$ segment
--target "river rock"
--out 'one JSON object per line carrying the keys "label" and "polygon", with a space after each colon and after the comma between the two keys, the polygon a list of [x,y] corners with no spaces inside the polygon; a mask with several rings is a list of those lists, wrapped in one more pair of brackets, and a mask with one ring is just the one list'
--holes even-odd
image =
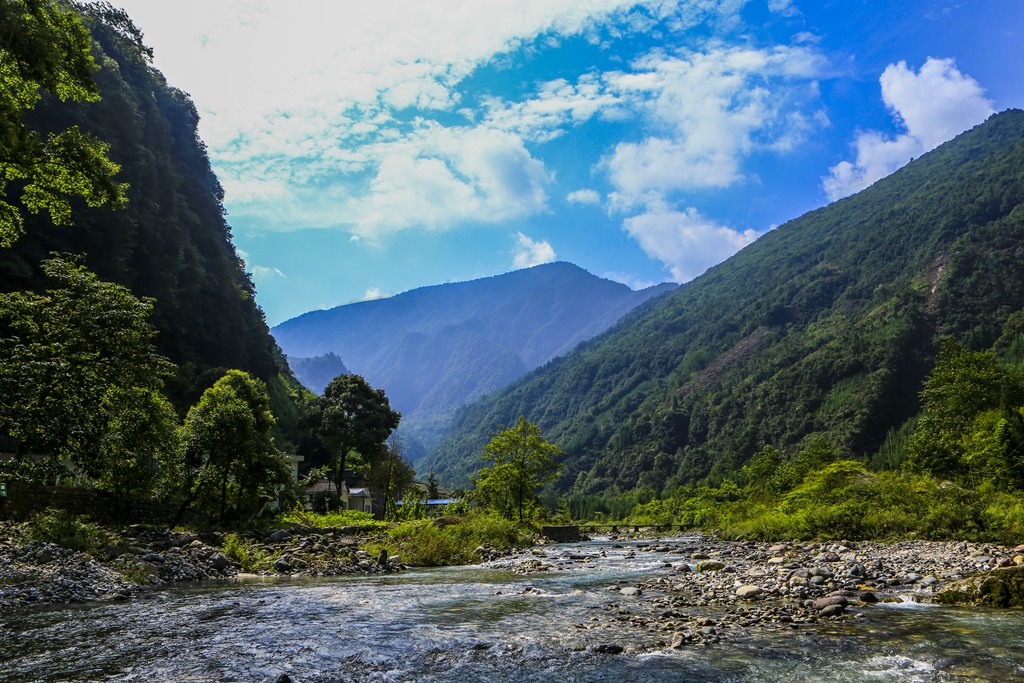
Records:
{"label": "river rock", "polygon": [[281,529],[272,532],[268,537],[268,541],[272,543],[279,543],[287,540],[291,538],[292,534],[289,530],[285,529]]}
{"label": "river rock", "polygon": [[754,585],[743,585],[736,589],[736,596],[743,599],[752,599],[762,595],[764,591],[761,587]]}
{"label": "river rock", "polygon": [[700,562],[697,567],[697,572],[714,572],[723,570],[726,565],[722,562],[709,560]]}
{"label": "river rock", "polygon": [[819,616],[824,618],[837,617],[843,614],[846,606],[838,604],[831,604],[818,611]]}
{"label": "river rock", "polygon": [[847,597],[840,595],[833,595],[817,599],[813,603],[813,608],[819,612],[831,606],[840,606],[845,608],[849,603]]}
{"label": "river rock", "polygon": [[631,597],[637,597],[642,595],[642,589],[635,587],[624,587],[619,590],[619,594],[624,596]]}
{"label": "river rock", "polygon": [[935,602],[950,605],[978,605],[992,607],[1024,607],[1024,567],[1013,567],[998,569],[954,582],[935,595]]}
{"label": "river rock", "polygon": [[592,651],[603,654],[620,654],[624,651],[624,647],[621,645],[613,643],[603,643],[593,646]]}

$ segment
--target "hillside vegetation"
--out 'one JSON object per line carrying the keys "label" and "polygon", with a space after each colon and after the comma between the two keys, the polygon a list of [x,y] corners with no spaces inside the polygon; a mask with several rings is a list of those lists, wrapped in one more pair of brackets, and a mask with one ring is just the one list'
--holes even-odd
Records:
{"label": "hillside vegetation", "polygon": [[479,450],[498,426],[511,424],[523,414],[566,452],[564,473],[556,488],[575,494],[606,494],[636,490],[661,491],[734,473],[766,445],[793,454],[822,438],[834,457],[856,457],[882,468],[901,465],[904,442],[921,407],[919,397],[941,339],[952,339],[970,351],[995,349],[1001,361],[1018,364],[1024,357],[1022,314],[1024,300],[1024,112],[1012,110],[997,115],[858,194],[802,216],[770,232],[738,254],[566,356],[531,373],[507,389],[458,412],[451,432],[420,467],[435,468],[448,482],[463,482],[479,464]]}
{"label": "hillside vegetation", "polygon": [[101,98],[94,102],[62,102],[50,94],[26,116],[28,124],[45,133],[75,126],[109,145],[109,159],[120,166],[116,181],[128,184],[124,208],[89,208],[81,199],[72,201],[73,226],[55,226],[47,213],[25,214],[25,234],[10,248],[0,249],[0,291],[43,290],[47,285],[40,264],[52,251],[82,255],[84,265],[102,279],[126,286],[135,296],[155,299],[150,320],[157,330],[156,349],[178,366],[167,391],[181,414],[229,367],[247,371],[267,382],[283,434],[292,428],[296,412],[290,395],[299,391],[255,301],[255,290],[233,245],[222,202],[223,191],[210,166],[204,143],[198,138],[196,108],[185,93],[167,84],[162,75],[149,64],[150,53],[128,16],[103,4],[79,8],[93,41],[93,58],[100,69],[93,75]]}

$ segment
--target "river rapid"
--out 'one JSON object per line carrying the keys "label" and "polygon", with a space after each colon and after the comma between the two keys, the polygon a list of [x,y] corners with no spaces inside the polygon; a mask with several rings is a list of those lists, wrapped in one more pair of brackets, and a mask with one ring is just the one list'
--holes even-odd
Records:
{"label": "river rapid", "polygon": [[[322,579],[248,579],[157,591],[130,601],[50,608],[0,616],[0,681],[207,681],[272,682],[285,673],[296,683],[328,683],[336,681],[559,681],[608,681],[638,683],[649,681],[1024,681],[1024,615],[1019,611],[943,608],[911,602],[866,606],[858,619],[827,620],[793,629],[750,629],[725,642],[670,648],[654,634],[617,625],[605,617],[630,606],[618,588],[664,573],[668,564],[684,558],[637,553],[630,543],[602,541],[548,548],[557,570],[525,576],[494,567],[465,567]],[[568,560],[583,554],[587,562]]]}

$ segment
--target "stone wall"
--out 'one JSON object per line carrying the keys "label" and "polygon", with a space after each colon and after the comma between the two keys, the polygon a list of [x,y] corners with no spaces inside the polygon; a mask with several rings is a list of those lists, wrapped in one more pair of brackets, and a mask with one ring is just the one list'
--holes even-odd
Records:
{"label": "stone wall", "polygon": [[179,507],[177,503],[140,499],[132,500],[127,510],[117,511],[114,498],[110,494],[96,489],[38,485],[15,481],[7,483],[7,496],[0,499],[0,518],[19,521],[48,508],[60,509],[77,515],[87,515],[100,523],[140,523],[166,525],[173,521]]}

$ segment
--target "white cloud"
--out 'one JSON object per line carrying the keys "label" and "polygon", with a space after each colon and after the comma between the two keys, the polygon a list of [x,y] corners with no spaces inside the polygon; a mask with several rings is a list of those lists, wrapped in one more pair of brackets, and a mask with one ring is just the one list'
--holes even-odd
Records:
{"label": "white cloud", "polygon": [[928,58],[917,74],[902,61],[887,67],[880,78],[883,102],[907,132],[891,137],[872,131],[860,133],[854,144],[856,155],[855,161],[844,161],[831,168],[829,176],[822,178],[822,185],[831,201],[860,191],[906,164],[912,158],[927,152],[965,130],[981,122],[993,113],[993,105],[977,82],[957,69],[953,59]]}
{"label": "white cloud", "polygon": [[729,186],[743,177],[741,162],[752,152],[763,148],[782,152],[795,146],[807,131],[820,122],[816,113],[805,114],[800,111],[818,100],[816,77],[825,70],[823,58],[812,49],[784,46],[766,50],[721,47],[683,56],[666,56],[656,52],[638,63],[634,71],[608,75],[609,85],[638,108],[654,132],[638,142],[620,142],[603,163],[616,190],[615,200],[623,209],[648,201],[649,194]]}
{"label": "white cloud", "polygon": [[367,153],[375,159],[376,168],[367,193],[342,208],[333,219],[350,224],[352,232],[372,241],[390,233],[412,227],[442,230],[462,222],[492,223],[533,214],[545,208],[547,198],[544,187],[551,179],[542,162],[532,157],[519,138],[506,132],[485,128],[447,128],[428,124],[400,141],[375,145]]}
{"label": "white cloud", "polygon": [[265,280],[277,277],[278,278],[286,278],[287,276],[279,268],[260,266],[252,266],[252,273],[253,279],[257,281],[261,280]]}
{"label": "white cloud", "polygon": [[624,284],[631,288],[632,290],[637,291],[648,288],[660,283],[649,280],[636,275],[636,274],[614,271],[603,273],[600,277]]}
{"label": "white cloud", "polygon": [[361,300],[364,301],[376,300],[385,298],[389,298],[382,293],[381,289],[376,287],[367,288]]}
{"label": "white cloud", "polygon": [[676,282],[686,282],[700,275],[708,268],[724,260],[757,238],[758,234],[753,230],[739,231],[718,224],[701,216],[694,207],[682,211],[676,211],[661,205],[651,207],[647,212],[624,219],[624,227],[648,255],[664,263]]}
{"label": "white cloud", "polygon": [[527,268],[554,261],[558,256],[548,241],[535,241],[521,232],[516,234],[516,246],[513,263],[514,267],[518,269]]}
{"label": "white cloud", "polygon": [[599,205],[601,201],[600,194],[592,189],[585,188],[571,192],[566,196],[566,200],[570,203],[585,205]]}
{"label": "white cloud", "polygon": [[792,0],[768,0],[768,7],[770,11],[785,17],[792,17],[799,16],[801,13],[794,5]]}

